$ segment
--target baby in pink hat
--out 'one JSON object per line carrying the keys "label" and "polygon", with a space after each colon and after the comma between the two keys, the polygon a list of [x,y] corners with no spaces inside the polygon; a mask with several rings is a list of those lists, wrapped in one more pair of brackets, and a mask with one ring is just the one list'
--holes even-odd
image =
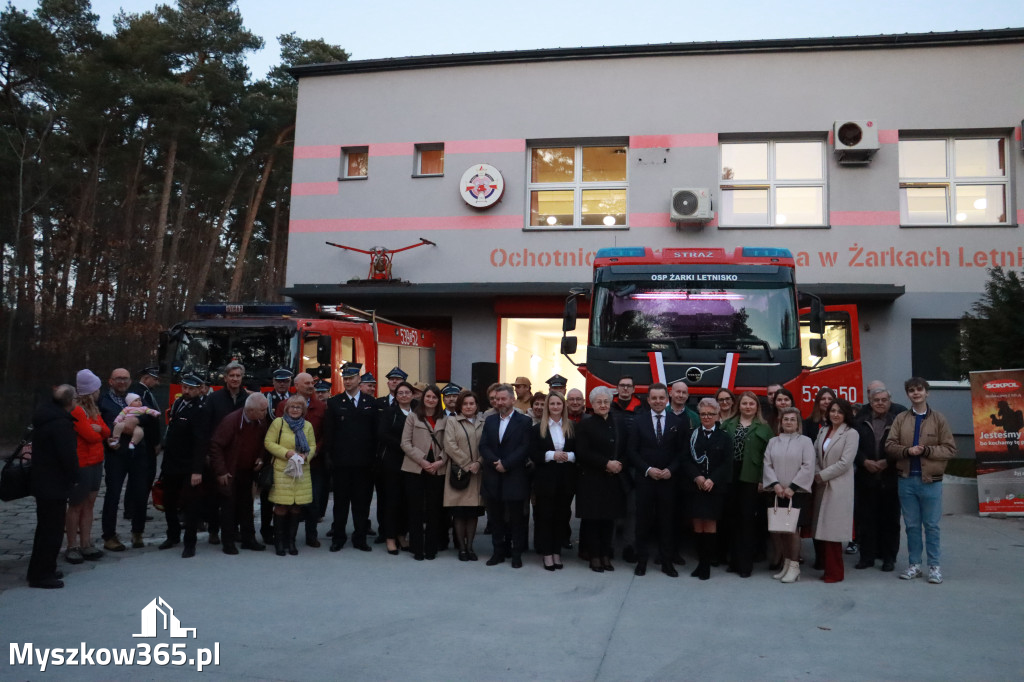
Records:
{"label": "baby in pink hat", "polygon": [[143,405],[141,397],[134,393],[128,393],[125,398],[126,406],[114,419],[114,426],[109,443],[111,448],[115,449],[119,447],[121,435],[125,430],[130,429],[132,433],[129,449],[133,449],[144,438],[144,433],[138,422],[138,417],[145,415],[159,417],[161,413]]}

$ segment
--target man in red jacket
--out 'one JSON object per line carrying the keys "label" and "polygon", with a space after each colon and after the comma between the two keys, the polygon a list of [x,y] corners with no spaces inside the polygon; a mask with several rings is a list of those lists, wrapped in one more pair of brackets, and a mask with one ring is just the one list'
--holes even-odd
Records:
{"label": "man in red jacket", "polygon": [[243,407],[228,414],[215,429],[210,442],[210,465],[218,483],[218,492],[222,500],[221,509],[222,550],[225,554],[238,555],[236,540],[241,537],[241,548],[257,551],[265,550],[265,545],[256,540],[253,512],[252,490],[254,474],[262,460],[264,449],[264,439],[269,425],[267,400],[261,393],[251,393],[246,399]]}

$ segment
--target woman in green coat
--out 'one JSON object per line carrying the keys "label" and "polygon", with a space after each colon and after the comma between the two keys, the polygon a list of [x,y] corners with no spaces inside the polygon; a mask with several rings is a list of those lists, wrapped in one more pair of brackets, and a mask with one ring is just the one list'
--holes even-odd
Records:
{"label": "woman in green coat", "polygon": [[764,453],[768,443],[774,435],[771,429],[761,415],[760,401],[753,392],[745,391],[739,397],[737,414],[724,422],[722,427],[730,437],[734,445],[733,483],[726,506],[725,517],[727,521],[724,542],[729,555],[729,570],[744,578],[751,576],[756,547],[759,541],[764,509],[759,503],[762,481]]}
{"label": "woman in green coat", "polygon": [[308,409],[306,398],[297,395],[288,399],[284,407],[284,414],[272,422],[265,438],[265,448],[273,456],[274,482],[268,497],[275,506],[275,527],[286,532],[275,533],[275,548],[279,557],[288,554],[297,555],[296,537],[301,506],[313,503],[311,478],[308,468],[309,460],[315,455],[316,445],[312,424],[304,418]]}

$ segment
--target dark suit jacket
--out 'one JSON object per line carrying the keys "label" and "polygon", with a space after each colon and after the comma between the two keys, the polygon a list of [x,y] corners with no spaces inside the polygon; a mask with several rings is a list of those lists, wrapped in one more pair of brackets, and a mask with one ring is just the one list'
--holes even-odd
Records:
{"label": "dark suit jacket", "polygon": [[203,408],[203,401],[200,397],[189,401],[179,397],[171,407],[170,417],[165,434],[165,441],[162,465],[162,471],[170,473],[179,473],[202,474],[205,464],[209,428],[207,422],[208,414]]}
{"label": "dark suit jacket", "polygon": [[632,421],[628,428],[627,452],[634,468],[636,480],[644,479],[646,470],[650,467],[669,470],[674,477],[680,474],[684,454],[689,450],[689,421],[674,414],[667,408],[664,413],[663,435],[660,444],[656,438],[651,411],[645,409],[636,412]]}
{"label": "dark suit jacket", "polygon": [[326,412],[324,416],[324,436],[331,467],[372,467],[375,463],[379,411],[374,398],[363,395],[359,396],[357,406],[345,392],[330,398],[326,403]]}
{"label": "dark suit jacket", "polygon": [[77,454],[77,439],[74,429],[75,421],[69,412],[54,401],[50,401],[40,406],[33,416],[32,449],[32,463],[30,481],[31,494],[38,500],[67,500],[79,476],[79,466]]}
{"label": "dark suit jacket", "polygon": [[[517,412],[513,412],[501,443],[498,438],[500,421],[500,416],[496,414],[489,415],[485,422],[480,443],[480,453],[484,461],[481,468],[482,474],[482,493],[488,500],[496,502],[526,500],[530,495],[530,483],[526,468],[531,440],[532,420],[527,416]],[[507,471],[503,474],[498,472],[493,465],[500,460]]]}
{"label": "dark suit jacket", "polygon": [[711,494],[725,494],[732,480],[733,470],[733,440],[718,424],[709,438],[704,436],[700,427],[693,449],[699,457],[706,457],[706,461],[699,463],[692,456],[688,438],[684,462],[683,475],[686,480],[686,490],[694,489],[693,481],[700,476],[711,479],[714,483]]}
{"label": "dark suit jacket", "polygon": [[[535,466],[533,477],[533,488],[536,495],[553,495],[560,481],[565,481],[569,486],[571,491],[575,489],[577,474],[576,464],[572,462],[560,463],[546,461],[546,452],[554,449],[550,431],[541,438],[540,431],[540,425],[536,424],[531,427],[531,444],[529,455]],[[564,452],[576,452],[576,438],[572,436],[565,439]]]}

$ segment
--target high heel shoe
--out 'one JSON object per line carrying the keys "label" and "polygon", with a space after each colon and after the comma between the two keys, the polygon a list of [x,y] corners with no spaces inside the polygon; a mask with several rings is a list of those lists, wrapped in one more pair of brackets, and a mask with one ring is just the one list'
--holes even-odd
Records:
{"label": "high heel shoe", "polygon": [[[550,554],[543,557],[543,565],[544,569],[548,571],[552,571],[552,572],[556,570],[554,563],[553,565],[553,558]],[[552,563],[548,563],[550,560]]]}
{"label": "high heel shoe", "polygon": [[560,555],[553,555],[553,566],[556,570],[560,570],[564,568]]}

